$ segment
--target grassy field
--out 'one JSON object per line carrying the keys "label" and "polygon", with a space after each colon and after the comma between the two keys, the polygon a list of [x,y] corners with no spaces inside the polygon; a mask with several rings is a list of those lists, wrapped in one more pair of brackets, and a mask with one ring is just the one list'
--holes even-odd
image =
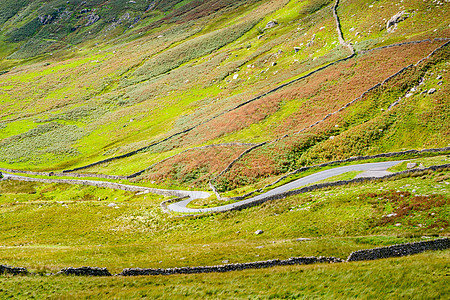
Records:
{"label": "grassy field", "polygon": [[354,299],[401,298],[417,299],[444,298],[450,291],[446,283],[449,263],[449,250],[441,252],[432,252],[407,257],[368,262],[356,262],[345,264],[278,267],[267,270],[250,270],[220,274],[176,275],[168,277],[158,277],[154,276],[125,278],[121,277],[113,278],[39,277],[0,277],[0,296],[5,298],[26,299],[100,299],[107,297],[118,299],[143,298],[152,298],[156,299],[200,297],[206,299],[292,299],[303,298]]}
{"label": "grassy field", "polygon": [[[118,272],[127,267],[166,267],[220,264],[224,261],[240,262],[296,256],[324,255],[346,258],[352,251],[379,246],[419,240],[424,236],[448,235],[449,206],[448,171],[393,180],[317,191],[290,197],[238,212],[230,212],[198,218],[180,218],[164,214],[158,205],[164,198],[149,194],[143,195],[127,192],[87,187],[7,181],[0,181],[1,236],[0,260],[12,265],[23,266],[39,272],[54,272],[64,267],[88,265],[106,267],[113,272]],[[299,237],[313,238],[308,243],[295,241]],[[253,233],[260,229],[264,231],[260,236]]]}

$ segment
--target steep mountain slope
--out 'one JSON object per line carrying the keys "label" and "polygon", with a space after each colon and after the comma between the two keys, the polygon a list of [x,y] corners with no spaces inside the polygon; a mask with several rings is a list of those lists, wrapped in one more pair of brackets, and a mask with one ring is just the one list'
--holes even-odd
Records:
{"label": "steep mountain slope", "polygon": [[213,177],[220,190],[224,191],[250,184],[263,185],[280,175],[301,166],[354,156],[417,148],[445,147],[450,143],[448,81],[449,46],[448,3],[406,0],[400,2],[388,0],[373,1],[357,0],[335,1],[321,0],[223,1],[108,1],[100,0],[4,1],[0,4],[0,60],[0,167],[17,169],[52,170],[76,169],[80,172],[127,175],[139,172],[137,179],[158,186],[176,186],[206,188]]}

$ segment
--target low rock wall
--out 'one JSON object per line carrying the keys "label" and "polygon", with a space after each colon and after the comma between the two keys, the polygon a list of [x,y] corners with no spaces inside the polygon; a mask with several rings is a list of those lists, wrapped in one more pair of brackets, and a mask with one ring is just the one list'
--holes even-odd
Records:
{"label": "low rock wall", "polygon": [[48,176],[69,177],[84,178],[88,177],[97,178],[107,179],[118,180],[125,180],[129,178],[126,176],[113,175],[97,174],[83,173],[85,174],[75,173],[69,173],[47,172],[37,172],[21,170],[8,169],[4,168],[0,168],[0,170],[6,172],[16,174],[25,174],[35,176]]}
{"label": "low rock wall", "polygon": [[348,261],[355,261],[374,260],[392,257],[398,257],[410,255],[419,253],[431,250],[444,250],[450,248],[450,238],[444,238],[430,241],[426,241],[396,245],[365,250],[361,250],[351,253],[347,260]]}
{"label": "low rock wall", "polygon": [[252,269],[267,268],[277,266],[322,263],[336,263],[343,262],[342,259],[334,257],[295,257],[285,260],[279,260],[277,259],[273,260],[231,264],[212,266],[185,267],[179,268],[157,269],[149,269],[133,268],[125,269],[117,275],[124,276],[160,275],[189,274],[202,273],[223,272],[240,271],[238,270]]}
{"label": "low rock wall", "polygon": [[15,267],[3,265],[0,265],[0,274],[4,274],[19,275],[25,275],[29,273],[26,268],[19,267]]}
{"label": "low rock wall", "polygon": [[55,274],[57,275],[62,275],[83,276],[112,276],[112,274],[105,268],[89,267],[83,266],[85,267],[75,268],[71,267],[65,268]]}
{"label": "low rock wall", "polygon": [[[375,260],[392,257],[398,257],[410,255],[432,250],[444,250],[450,248],[450,238],[443,238],[430,241],[424,241],[390,246],[365,250],[361,250],[351,253],[346,261],[342,259],[334,257],[294,257],[284,260],[280,260],[276,259],[272,260],[230,264],[211,266],[205,266],[170,268],[164,269],[160,268],[156,269],[150,268],[126,268],[120,273],[113,276],[135,276],[158,275],[192,274],[205,273],[218,273],[245,270],[246,269],[256,269],[267,268],[276,266],[297,265],[303,265],[319,263],[340,263],[354,261]],[[91,267],[86,267],[75,268],[71,267],[65,268],[53,275],[84,276],[101,276],[108,277],[113,275],[105,268]],[[25,275],[30,274],[26,268],[22,268],[0,265],[0,274]]]}
{"label": "low rock wall", "polygon": [[147,192],[167,196],[173,196],[182,197],[186,196],[185,194],[175,190],[164,190],[139,186],[135,186],[116,183],[108,182],[96,181],[86,180],[64,179],[51,179],[41,178],[19,177],[15,177],[10,179],[14,180],[32,182],[55,183],[75,184],[84,185],[94,186],[98,187],[116,189],[134,192]]}

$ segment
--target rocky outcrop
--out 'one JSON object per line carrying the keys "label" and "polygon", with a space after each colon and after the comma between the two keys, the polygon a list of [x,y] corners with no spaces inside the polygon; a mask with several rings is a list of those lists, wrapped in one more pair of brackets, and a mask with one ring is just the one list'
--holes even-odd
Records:
{"label": "rocky outcrop", "polygon": [[450,238],[443,238],[430,241],[425,241],[396,245],[365,250],[361,250],[351,253],[347,260],[348,261],[355,261],[374,260],[392,257],[398,257],[410,255],[420,253],[431,250],[444,250],[450,248]]}
{"label": "rocky outcrop", "polygon": [[266,24],[265,29],[273,28],[274,27],[278,25],[278,22],[275,20],[271,20],[273,21],[270,21]]}
{"label": "rocky outcrop", "polygon": [[75,268],[71,267],[65,268],[58,272],[56,275],[62,275],[83,276],[112,276],[112,274],[105,268],[88,267],[84,266],[85,267]]}
{"label": "rocky outcrop", "polygon": [[92,13],[87,16],[87,22],[84,26],[86,27],[92,25],[98,21],[100,20],[100,16],[93,13]]}
{"label": "rocky outcrop", "polygon": [[409,15],[409,14],[404,11],[401,11],[392,16],[391,19],[387,22],[386,27],[386,28],[388,32],[392,32],[396,30],[397,28],[397,24],[403,21],[410,16]]}

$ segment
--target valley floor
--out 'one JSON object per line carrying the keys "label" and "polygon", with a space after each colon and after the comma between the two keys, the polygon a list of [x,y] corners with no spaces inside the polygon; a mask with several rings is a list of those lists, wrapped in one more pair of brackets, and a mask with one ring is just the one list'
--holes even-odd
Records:
{"label": "valley floor", "polygon": [[280,299],[315,298],[340,299],[376,299],[385,298],[396,299],[400,298],[417,299],[441,299],[447,297],[450,292],[448,277],[450,262],[450,250],[435,252],[430,252],[408,257],[388,259],[378,261],[349,263],[344,265],[340,264],[276,267],[269,270],[250,270],[221,274],[210,274],[136,277],[130,278],[119,277],[110,278],[68,277],[63,276],[51,277],[14,277],[0,276],[0,298],[29,299],[103,299],[107,298],[120,299],[140,298],[159,299],[201,298],[206,299]]}

